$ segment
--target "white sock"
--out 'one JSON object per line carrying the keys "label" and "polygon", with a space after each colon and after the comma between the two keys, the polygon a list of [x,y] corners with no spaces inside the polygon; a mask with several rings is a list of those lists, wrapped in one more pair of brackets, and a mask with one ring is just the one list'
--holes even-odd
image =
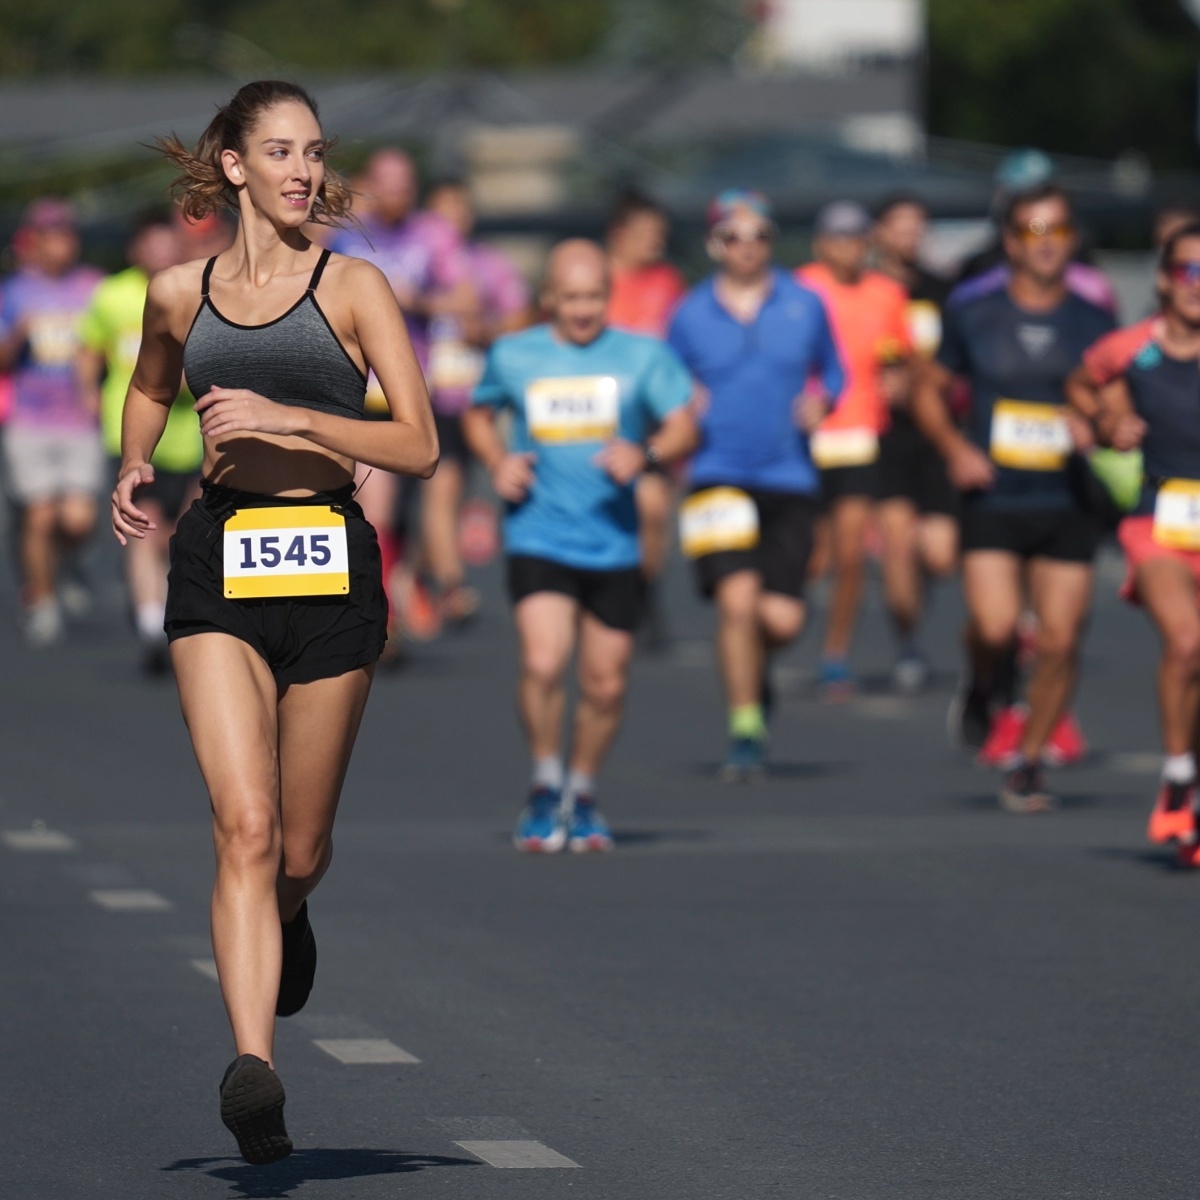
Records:
{"label": "white sock", "polygon": [[1168,783],[1187,784],[1193,782],[1196,777],[1196,762],[1194,753],[1177,754],[1164,756],[1161,779]]}
{"label": "white sock", "polygon": [[572,769],[567,777],[564,800],[568,806],[573,805],[578,796],[594,799],[595,787],[595,776]]}
{"label": "white sock", "polygon": [[534,788],[548,788],[559,791],[563,785],[563,766],[561,760],[556,757],[552,756],[535,760],[533,765],[532,784]]}
{"label": "white sock", "polygon": [[149,602],[137,605],[135,614],[136,626],[140,638],[145,641],[158,641],[165,638],[163,627],[165,612],[165,605],[154,602]]}

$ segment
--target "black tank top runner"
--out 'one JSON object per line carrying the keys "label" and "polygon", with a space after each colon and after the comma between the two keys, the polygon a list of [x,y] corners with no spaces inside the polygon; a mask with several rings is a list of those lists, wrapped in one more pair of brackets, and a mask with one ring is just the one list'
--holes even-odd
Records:
{"label": "black tank top runner", "polygon": [[209,259],[202,276],[202,302],[184,344],[183,363],[188,389],[199,398],[215,386],[248,389],[277,402],[352,418],[363,417],[366,377],[346,352],[317,302],[315,292],[331,253],[324,249],[301,298],[278,319],[259,325],[242,325],[225,318],[213,304],[208,291],[216,257]]}

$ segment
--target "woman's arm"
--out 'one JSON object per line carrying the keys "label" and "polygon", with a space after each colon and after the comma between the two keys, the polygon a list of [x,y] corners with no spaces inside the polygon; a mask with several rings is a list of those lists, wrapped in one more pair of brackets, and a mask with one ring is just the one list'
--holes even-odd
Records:
{"label": "woman's arm", "polygon": [[1096,427],[1101,443],[1121,451],[1132,450],[1141,444],[1147,431],[1146,423],[1137,413],[1125,378],[1119,376],[1096,391],[1097,406]]}
{"label": "woman's arm", "polygon": [[172,329],[180,317],[176,309],[181,301],[180,282],[177,272],[168,270],[154,277],[149,285],[143,319],[143,333],[137,362],[125,402],[122,417],[122,452],[118,483],[112,497],[112,526],[118,541],[125,546],[128,537],[142,538],[155,527],[146,514],[136,507],[133,496],[138,487],[153,481],[154,475],[150,460],[166,425],[171,405],[178,394],[182,378],[182,344]]}
{"label": "woman's arm", "polygon": [[368,422],[276,403],[245,389],[214,388],[196,404],[205,438],[217,438],[233,432],[253,432],[302,437],[328,450],[379,469],[428,479],[437,468],[439,450],[433,416],[423,375],[410,342],[402,313],[384,276],[376,267],[362,260],[346,260],[339,275],[339,287],[348,295],[357,342],[382,387],[391,415],[390,422]]}

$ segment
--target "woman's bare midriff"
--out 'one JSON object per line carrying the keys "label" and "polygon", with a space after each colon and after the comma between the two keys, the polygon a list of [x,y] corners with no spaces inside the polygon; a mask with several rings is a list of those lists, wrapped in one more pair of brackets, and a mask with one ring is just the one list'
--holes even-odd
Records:
{"label": "woman's bare midriff", "polygon": [[301,497],[320,492],[329,492],[353,482],[355,466],[354,461],[325,450],[302,438],[261,434],[242,433],[223,437],[216,443],[206,438],[202,474],[205,479],[217,485],[259,494],[286,497]]}

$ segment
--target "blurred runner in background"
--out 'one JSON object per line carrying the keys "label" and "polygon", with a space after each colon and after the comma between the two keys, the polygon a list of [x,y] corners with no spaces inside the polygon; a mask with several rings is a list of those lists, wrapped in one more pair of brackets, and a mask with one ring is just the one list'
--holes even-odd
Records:
{"label": "blurred runner in background", "polygon": [[436,474],[422,485],[420,514],[422,560],[437,589],[438,612],[443,624],[458,625],[472,617],[480,606],[478,590],[465,586],[465,573],[459,546],[459,526],[470,458],[462,430],[462,418],[471,401],[471,394],[482,375],[485,351],[499,335],[519,330],[530,322],[530,292],[517,268],[502,251],[483,242],[471,241],[476,217],[467,185],[460,181],[442,181],[428,192],[427,209],[453,227],[462,240],[476,306],[469,313],[439,315],[432,321],[428,376],[442,456]]}
{"label": "blurred runner in background", "polygon": [[1200,223],[1174,228],[1162,249],[1156,283],[1162,306],[1160,315],[1103,338],[1086,352],[1083,365],[1098,395],[1095,413],[1101,441],[1120,451],[1144,450],[1144,480],[1136,506],[1119,526],[1119,537],[1129,570],[1121,595],[1144,605],[1163,642],[1157,684],[1164,754],[1161,782],[1147,831],[1151,842],[1179,842],[1184,865],[1200,865],[1200,842],[1196,835],[1196,758],[1200,738],[1200,371]]}
{"label": "blurred runner in background", "polygon": [[[608,283],[604,253],[592,241],[572,240],[557,245],[548,262],[543,301],[551,323],[502,338],[492,347],[465,424],[469,444],[491,475],[496,492],[506,503],[505,537],[510,591],[521,652],[519,706],[532,760],[531,792],[513,835],[517,849],[534,852],[601,851],[612,848],[612,835],[596,804],[596,776],[619,729],[642,592],[634,483],[648,464],[678,460],[697,445],[695,423],[688,407],[693,385],[676,355],[660,341],[606,327]],[[566,671],[577,648],[579,688],[566,775],[561,751]],[[495,423],[500,409],[513,413],[511,444],[506,447]]]}
{"label": "blurred runner in background", "polygon": [[[150,213],[138,220],[127,248],[129,268],[100,282],[79,325],[81,345],[77,360],[80,385],[90,404],[100,409],[104,451],[115,466],[120,460],[122,412],[141,343],[144,306],[150,277],[181,261],[181,239],[168,213]],[[168,670],[167,640],[164,629],[169,541],[181,512],[199,495],[198,478],[204,449],[192,395],[184,388],[169,412],[166,427],[153,457],[154,481],[140,490],[138,503],[157,527],[145,538],[132,541],[126,559],[127,581],[137,635],[143,650],[143,664],[148,673],[159,674]]]}
{"label": "blurred runner in background", "polygon": [[[366,208],[359,228],[343,229],[329,241],[333,251],[369,260],[384,272],[404,313],[413,347],[428,379],[432,323],[437,316],[468,317],[478,308],[471,282],[470,263],[459,234],[444,218],[416,210],[419,182],[410,156],[397,149],[380,149],[371,156],[361,181],[367,193]],[[418,580],[415,563],[417,484],[382,471],[361,470],[356,498],[378,532],[392,617],[386,658],[395,658],[401,644],[399,624],[409,636],[424,640],[435,636],[440,626],[436,610]],[[374,419],[388,419],[382,391],[373,376],[368,387],[367,412]]]}
{"label": "blurred runner in background", "polygon": [[[958,498],[941,457],[915,424],[911,410],[913,376],[902,355],[895,364],[884,362],[880,382],[890,406],[890,423],[880,440],[880,487],[876,515],[882,537],[882,573],[885,597],[899,648],[892,676],[895,688],[908,694],[918,691],[926,684],[930,669],[917,639],[927,578],[945,578],[955,571],[958,545]],[[920,254],[928,219],[927,207],[917,197],[899,194],[884,201],[878,210],[872,238],[877,268],[904,288],[908,296],[906,311],[911,343],[916,356],[927,361],[936,353],[941,341],[941,313],[950,287],[944,280],[921,267]]]}
{"label": "blurred runner in background", "polygon": [[[999,798],[1013,812],[1041,812],[1054,804],[1041,776],[1042,753],[1070,702],[1076,679],[1081,637],[1090,605],[1093,557],[1100,530],[1083,492],[1087,466],[1075,451],[1091,447],[1091,430],[1064,406],[1066,381],[1089,345],[1114,326],[1111,315],[1069,291],[1064,275],[1077,238],[1071,204],[1062,190],[1049,185],[1012,201],[1003,221],[1011,271],[1008,286],[946,310],[942,346],[924,373],[914,398],[917,421],[947,460],[951,479],[966,494],[963,519],[963,584],[968,612],[966,681],[950,715],[952,730],[967,746],[979,748],[987,738],[998,703],[1013,706],[1016,686],[1013,669],[1018,624],[1026,599],[1038,619],[1036,665],[1027,689],[1029,709]],[[961,433],[949,415],[947,400],[956,378],[967,379],[972,390],[967,430]]]}
{"label": "blurred runner in background", "polygon": [[97,494],[105,482],[97,410],[79,385],[75,372],[79,319],[102,275],[98,270],[78,264],[80,247],[74,211],[64,200],[47,198],[33,202],[22,222],[26,264],[0,287],[0,369],[13,373],[13,403],[4,438],[6,476],[13,501],[20,507],[19,546],[26,637],[33,646],[46,646],[60,639],[64,631],[62,607],[72,607],[68,587],[60,587],[71,557],[89,537],[95,525]]}
{"label": "blurred runner in background", "polygon": [[[672,311],[687,290],[684,278],[674,266],[664,261],[670,229],[666,212],[648,197],[630,191],[617,203],[606,226],[606,245],[611,282],[608,322],[617,328],[661,338],[665,336]],[[636,486],[640,527],[642,568],[646,583],[642,631],[648,649],[664,648],[669,637],[658,591],[670,546],[670,530],[676,490],[666,469],[654,468],[643,473]]]}
{"label": "blurred runner in background", "polygon": [[843,390],[844,376],[825,309],[817,296],[771,262],[776,230],[767,199],[757,192],[730,189],[710,204],[708,252],[717,265],[717,274],[691,291],[675,311],[668,338],[703,389],[699,401],[702,443],[691,464],[691,494],[681,506],[681,539],[685,555],[694,560],[700,592],[717,603],[717,658],[728,710],[729,748],[720,776],[731,783],[755,779],[765,772],[770,655],[792,643],[803,629],[806,613],[803,599],[819,506],[820,479],[809,453],[809,437]]}
{"label": "blurred runner in background", "polygon": [[884,365],[893,393],[906,395],[908,363],[912,348],[906,312],[908,297],[903,287],[885,275],[867,269],[872,223],[868,212],[855,202],[841,201],[826,205],[815,217],[813,252],[816,261],[797,270],[795,278],[818,294],[825,305],[847,379],[835,411],[824,420],[812,439],[812,457],[821,472],[822,496],[827,516],[823,524],[824,553],[817,555],[832,566],[833,582],[818,682],[823,694],[835,700],[851,694],[855,682],[849,658],[863,592],[868,528],[880,487],[880,437],[890,424],[888,398],[884,392]]}

